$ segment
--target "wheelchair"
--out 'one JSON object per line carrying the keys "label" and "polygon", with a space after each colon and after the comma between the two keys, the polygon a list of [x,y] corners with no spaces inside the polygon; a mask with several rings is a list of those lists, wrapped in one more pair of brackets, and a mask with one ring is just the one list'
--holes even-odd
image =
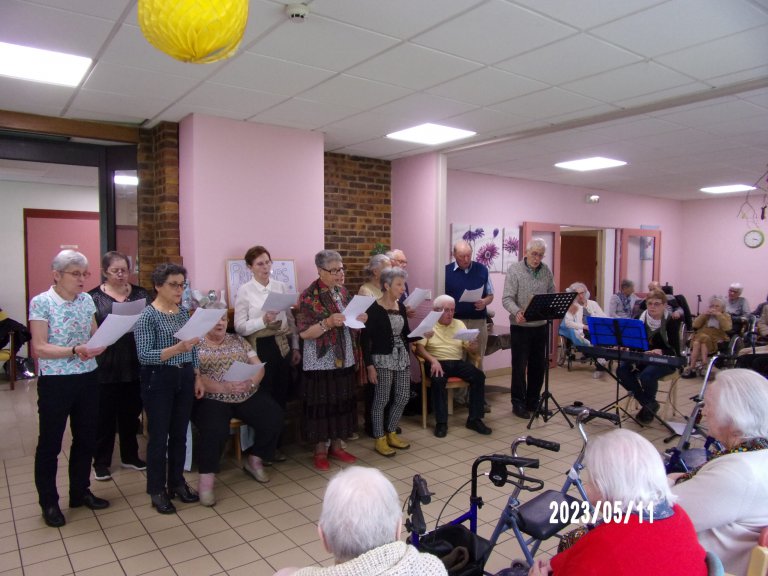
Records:
{"label": "wheelchair", "polygon": [[558,331],[558,344],[557,365],[561,367],[565,366],[570,373],[574,363],[589,364],[594,364],[594,359],[582,357],[578,357],[578,351],[573,343],[575,339],[575,335],[573,333],[573,329],[567,328],[562,323]]}
{"label": "wheelchair", "polygon": [[[615,424],[619,421],[615,414],[596,411],[582,406],[565,406],[565,411],[575,417],[583,445],[574,463],[566,474],[566,480],[560,490],[545,490],[523,504],[519,499],[522,491],[539,492],[543,487],[543,482],[529,475],[525,470],[539,468],[538,459],[524,458],[517,455],[518,447],[522,444],[556,452],[560,450],[560,444],[526,436],[517,438],[511,445],[512,456],[500,455],[483,456],[475,460],[472,469],[470,507],[468,511],[427,533],[421,506],[429,503],[431,495],[424,479],[418,475],[414,476],[413,487],[408,503],[408,519],[405,526],[411,534],[407,540],[423,552],[429,552],[444,558],[458,546],[467,548],[469,557],[465,571],[449,572],[464,576],[489,575],[483,568],[501,535],[509,529],[513,532],[525,557],[525,561],[516,561],[495,576],[526,576],[542,542],[564,530],[570,523],[564,517],[568,514],[553,514],[553,510],[572,509],[591,510],[581,478],[582,464],[587,442],[584,426],[589,420],[597,418],[605,419]],[[477,514],[484,501],[477,494],[478,465],[490,461],[491,469],[487,476],[496,487],[511,484],[514,488],[489,540],[485,540],[477,534]],[[572,488],[576,490],[576,495],[570,493]],[[515,472],[507,467],[517,468]],[[470,527],[463,526],[468,521]]]}

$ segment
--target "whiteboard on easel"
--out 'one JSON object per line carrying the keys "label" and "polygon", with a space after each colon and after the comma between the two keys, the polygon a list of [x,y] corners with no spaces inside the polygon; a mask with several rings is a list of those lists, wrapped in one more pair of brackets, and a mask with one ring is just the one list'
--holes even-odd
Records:
{"label": "whiteboard on easel", "polygon": [[[253,275],[243,259],[228,259],[226,262],[226,274],[227,300],[229,308],[234,308],[236,296],[240,287],[252,279]],[[297,280],[294,260],[273,260],[271,277],[286,284],[288,288],[288,292],[297,292]]]}

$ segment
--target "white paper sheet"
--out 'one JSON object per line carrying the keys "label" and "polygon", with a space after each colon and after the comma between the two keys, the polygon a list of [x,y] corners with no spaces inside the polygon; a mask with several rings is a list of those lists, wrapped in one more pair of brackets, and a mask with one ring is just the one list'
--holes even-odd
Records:
{"label": "white paper sheet", "polygon": [[296,293],[288,293],[286,294],[273,292],[270,291],[261,309],[266,312],[278,312],[288,310],[292,306],[296,305],[298,296]]}
{"label": "white paper sheet", "polygon": [[459,302],[469,302],[473,303],[479,301],[482,297],[484,286],[480,286],[482,287],[476,289],[470,290],[465,290],[461,296]]}
{"label": "white paper sheet", "polygon": [[442,315],[443,311],[431,311],[413,331],[407,336],[410,338],[423,337],[424,333],[431,331],[434,326]]}
{"label": "white paper sheet", "polygon": [[245,380],[253,378],[261,370],[265,363],[255,364],[250,364],[238,361],[235,361],[225,373],[223,376],[223,381],[237,382],[241,382]]}
{"label": "white paper sheet", "polygon": [[178,331],[173,335],[180,340],[188,340],[196,337],[198,338],[202,337],[213,328],[226,312],[224,309],[206,309],[198,308],[187,323]]}
{"label": "white paper sheet", "polygon": [[350,328],[364,328],[364,323],[357,320],[357,316],[366,312],[369,307],[375,302],[375,297],[355,295],[345,309],[343,313],[345,317],[345,325]]}
{"label": "white paper sheet", "polygon": [[145,297],[138,300],[127,302],[114,302],[112,305],[112,314],[126,316],[136,315],[140,314],[147,305]]}
{"label": "white paper sheet", "polygon": [[479,333],[479,329],[464,329],[456,332],[453,338],[458,340],[467,341],[474,341],[478,337]]}
{"label": "white paper sheet", "polygon": [[410,294],[403,302],[405,306],[415,309],[419,306],[426,300],[431,297],[431,290],[423,289],[419,288],[415,288]]}
{"label": "white paper sheet", "polygon": [[86,344],[86,348],[93,349],[112,345],[121,337],[132,329],[141,314],[137,314],[129,316],[113,314],[109,314],[101,325]]}

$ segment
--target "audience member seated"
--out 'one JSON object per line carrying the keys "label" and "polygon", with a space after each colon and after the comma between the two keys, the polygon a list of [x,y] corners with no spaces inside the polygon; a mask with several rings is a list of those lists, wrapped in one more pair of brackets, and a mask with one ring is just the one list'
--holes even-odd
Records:
{"label": "audience member seated", "polygon": [[455,310],[455,300],[447,295],[440,295],[433,302],[433,310],[443,312],[433,329],[433,336],[416,341],[416,353],[429,364],[433,410],[436,422],[434,434],[441,439],[447,435],[447,420],[448,414],[446,384],[449,377],[458,377],[469,382],[469,412],[466,427],[484,435],[491,434],[492,430],[481,421],[484,414],[484,400],[485,374],[475,366],[464,359],[464,353],[477,354],[478,350],[477,341],[468,342],[454,338],[457,332],[465,329],[464,323],[453,318]]}
{"label": "audience member seated", "polygon": [[[675,368],[671,366],[651,363],[644,364],[632,362],[622,362],[617,371],[617,375],[622,386],[629,391],[642,406],[636,417],[639,422],[646,424],[651,422],[659,408],[659,404],[656,400],[659,379],[674,372]],[[648,309],[641,314],[640,320],[644,322],[648,341],[648,347],[647,354],[673,356],[677,354],[670,342],[671,339],[669,313],[666,309],[666,295],[660,291],[653,291],[647,295],[646,300]]]}
{"label": "audience member seated", "polygon": [[329,483],[324,496],[318,527],[318,534],[326,550],[334,556],[334,565],[299,568],[292,567],[280,569],[274,576],[448,576],[443,562],[433,555],[419,552],[416,548],[400,540],[402,525],[402,512],[398,495],[392,483],[377,469],[352,466],[336,474]]}
{"label": "audience member seated", "polygon": [[682,378],[693,378],[701,369],[709,354],[717,350],[718,344],[728,340],[728,332],[732,327],[732,320],[730,315],[725,312],[725,300],[718,296],[712,296],[709,301],[708,312],[698,315],[692,324],[695,332],[691,342],[691,351],[688,364],[682,374]]}
{"label": "audience member seated", "polygon": [[364,270],[366,282],[359,287],[358,295],[371,296],[377,299],[382,298],[382,290],[380,282],[381,273],[384,268],[391,267],[390,259],[384,254],[376,254],[370,258],[370,261]]}
{"label": "audience member seated", "polygon": [[724,449],[713,456],[703,465],[690,473],[670,475],[670,480],[676,482],[671,491],[678,497],[678,503],[688,512],[704,548],[718,556],[729,574],[746,576],[750,553],[757,543],[762,528],[768,526],[768,380],[754,371],[742,369],[730,369],[718,373],[716,380],[709,384],[705,394],[704,417],[709,433],[723,444]]}
{"label": "audience member seated", "polygon": [[762,314],[764,309],[766,308],[766,304],[768,304],[768,296],[766,296],[766,301],[763,302],[759,304],[753,312],[754,315],[759,318]]}
{"label": "audience member seated", "polygon": [[[589,295],[584,284],[580,283],[575,283],[565,290],[568,292],[577,292],[577,296],[572,303],[565,315],[558,330],[559,334],[571,341],[574,345],[583,346],[587,346],[591,345],[589,335],[587,320],[587,307],[582,302],[594,304],[591,315],[596,317],[605,316],[602,310],[596,302],[587,300]],[[605,360],[599,360],[596,369],[593,373],[593,378],[600,379],[605,372],[599,367],[605,364]]]}
{"label": "audience member seated", "polygon": [[584,464],[590,476],[585,485],[589,500],[595,507],[620,504],[622,512],[621,521],[600,522],[589,530],[570,547],[548,560],[537,560],[528,576],[564,576],[588,574],[594,576],[663,574],[667,576],[706,576],[708,572],[705,559],[706,553],[697,540],[695,530],[685,510],[677,504],[667,484],[663,462],[656,448],[639,434],[625,429],[615,429],[590,439],[586,449]]}
{"label": "audience member seated", "polygon": [[567,290],[577,292],[576,301],[583,307],[583,315],[585,330],[588,330],[586,319],[591,316],[596,317],[606,317],[607,315],[596,301],[590,299],[591,295],[585,284],[580,282],[574,282]]}
{"label": "audience member seated", "polygon": [[235,361],[250,364],[260,364],[259,358],[249,343],[241,336],[227,332],[227,312],[224,308],[222,318],[206,335],[198,350],[200,366],[200,378],[196,381],[195,394],[197,399],[193,409],[192,420],[200,433],[199,441],[196,446],[199,472],[198,488],[200,503],[205,506],[213,506],[215,502],[214,490],[215,476],[220,470],[220,460],[226,442],[230,435],[230,420],[235,417],[254,429],[253,444],[245,450],[247,457],[243,470],[256,481],[266,484],[270,479],[264,468],[263,461],[272,461],[283,424],[283,410],[266,390],[258,390],[264,374],[263,366],[253,378],[240,381],[227,381],[223,377]]}
{"label": "audience member seated", "polygon": [[757,321],[757,330],[760,338],[768,338],[768,306],[764,306],[760,315]]}
{"label": "audience member seated", "polygon": [[743,290],[743,286],[739,283],[733,283],[729,286],[728,293],[728,299],[726,303],[726,312],[731,315],[733,322],[733,327],[732,329],[734,333],[740,333],[745,324],[745,319],[750,313],[750,307],[748,301],[742,296]]}
{"label": "audience member seated", "polygon": [[20,348],[31,339],[31,334],[27,327],[20,323],[8,317],[7,313],[0,307],[0,348],[4,348],[9,342],[11,333],[15,333],[14,344],[14,348],[11,352],[11,357],[4,365],[4,370],[7,376],[10,372],[10,362],[16,362],[17,368],[17,377],[29,378],[34,376],[34,372],[28,370],[22,358],[16,358]]}
{"label": "audience member seated", "polygon": [[608,316],[618,318],[631,318],[633,310],[638,299],[637,295],[634,292],[634,282],[628,279],[621,280],[619,292],[611,296],[608,307]]}

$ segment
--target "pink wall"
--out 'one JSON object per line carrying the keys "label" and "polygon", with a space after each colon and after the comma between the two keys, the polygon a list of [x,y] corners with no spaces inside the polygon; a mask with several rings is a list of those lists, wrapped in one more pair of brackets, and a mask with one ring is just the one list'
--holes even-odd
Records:
{"label": "pink wall", "polygon": [[323,134],[200,115],[191,115],[180,122],[180,234],[181,250],[193,287],[203,290],[225,288],[225,259],[242,257],[249,246],[257,244],[265,245],[275,259],[295,259],[298,280],[297,289],[302,290],[317,276],[313,261],[314,253],[324,248],[324,216],[323,212],[324,168]]}

